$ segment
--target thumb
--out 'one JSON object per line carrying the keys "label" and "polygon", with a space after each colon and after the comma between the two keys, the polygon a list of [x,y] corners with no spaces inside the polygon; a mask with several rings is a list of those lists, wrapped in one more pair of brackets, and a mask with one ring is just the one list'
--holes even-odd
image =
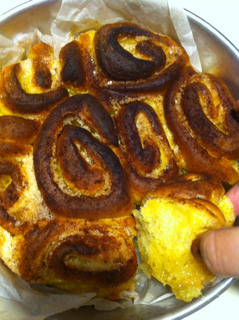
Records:
{"label": "thumb", "polygon": [[228,196],[232,203],[234,208],[234,211],[237,217],[239,214],[239,183],[238,183],[232,187],[226,194]]}
{"label": "thumb", "polygon": [[200,242],[200,253],[203,260],[209,270],[213,273],[217,275],[236,277],[239,277],[239,227],[229,227],[210,231],[202,235]]}

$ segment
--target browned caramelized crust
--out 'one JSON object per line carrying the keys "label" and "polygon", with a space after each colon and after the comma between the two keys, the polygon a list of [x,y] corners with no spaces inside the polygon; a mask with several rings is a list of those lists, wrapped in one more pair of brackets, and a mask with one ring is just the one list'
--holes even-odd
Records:
{"label": "browned caramelized crust", "polygon": [[10,216],[4,208],[5,207],[0,206],[0,227],[2,228],[14,236],[17,235],[22,235],[29,231],[33,229],[33,225],[29,222],[25,222],[21,224],[18,223],[20,222],[16,219]]}
{"label": "browned caramelized crust", "polygon": [[28,58],[32,60],[33,67],[32,70],[32,76],[34,85],[39,88],[45,90],[50,89],[52,85],[52,76],[50,71],[50,67],[52,58],[54,55],[52,47],[42,42],[40,43],[35,45],[31,48],[29,53]]}
{"label": "browned caramelized crust", "polygon": [[164,109],[166,121],[183,156],[185,163],[184,169],[191,172],[203,172],[212,174],[216,176],[221,180],[234,184],[239,180],[239,173],[232,167],[234,162],[235,166],[239,155],[239,133],[238,122],[234,119],[233,114],[236,110],[236,104],[226,86],[219,79],[212,75],[196,73],[191,67],[187,67],[182,73],[177,81],[172,85],[165,98]]}
{"label": "browned caramelized crust", "polygon": [[46,89],[50,89],[52,84],[51,74],[49,69],[43,64],[40,61],[36,60],[38,61],[34,61],[35,76],[34,79],[35,85],[40,87],[41,88]]}
{"label": "browned caramelized crust", "polygon": [[[168,37],[151,32],[131,23],[117,23],[104,26],[97,31],[91,30],[80,35],[77,41],[69,42],[61,50],[57,60],[50,45],[42,43],[33,46],[26,60],[0,69],[0,257],[11,270],[30,283],[50,285],[72,292],[95,292],[98,296],[116,300],[122,298],[121,293],[134,290],[137,262],[133,239],[138,234],[132,212],[135,205],[141,205],[140,211],[134,210],[133,214],[146,220],[145,226],[138,225],[139,235],[138,240],[143,260],[147,261],[151,253],[155,275],[168,276],[159,268],[163,254],[154,266],[164,231],[172,240],[175,235],[167,228],[162,227],[167,221],[167,214],[175,218],[170,220],[170,224],[179,236],[184,232],[184,240],[178,241],[179,247],[188,245],[188,257],[192,259],[190,242],[187,235],[191,233],[191,237],[210,228],[233,225],[234,217],[231,203],[224,193],[220,180],[235,184],[239,179],[239,134],[237,116],[239,111],[225,85],[217,78],[208,74],[197,73],[189,64],[189,59],[184,49]],[[150,245],[157,239],[155,247],[145,258],[148,238]],[[211,274],[198,284],[200,289],[205,281],[211,280]],[[180,274],[177,255],[172,254]],[[181,209],[185,216],[176,219]],[[179,173],[192,172],[178,177]],[[184,291],[179,280],[180,292]],[[199,228],[192,233],[196,224]],[[142,242],[140,237],[148,236]]]}
{"label": "browned caramelized crust", "polygon": [[18,155],[23,155],[28,154],[31,148],[29,144],[32,144],[34,139],[36,136],[39,127],[39,123],[36,121],[25,119],[19,117],[11,116],[2,116],[0,119],[0,157],[15,157]]}
{"label": "browned caramelized crust", "polygon": [[0,157],[9,159],[8,161],[4,160],[0,160],[0,176],[10,177],[11,181],[1,192],[0,201],[0,226],[12,234],[24,234],[26,231],[31,230],[31,224],[27,222],[18,221],[16,217],[9,215],[8,210],[18,201],[21,194],[28,184],[22,172],[20,164],[14,160],[15,157],[28,154],[31,149],[31,144],[36,136],[39,125],[38,122],[12,116],[2,116],[0,119]]}
{"label": "browned caramelized crust", "polygon": [[39,127],[39,123],[36,121],[26,119],[18,117],[12,116],[1,116],[0,119],[0,139],[5,141],[12,140],[19,143],[29,144],[33,143],[33,141],[36,136]]}
{"label": "browned caramelized crust", "polygon": [[[96,34],[94,40],[96,56],[98,65],[106,76],[110,79],[118,81],[127,81],[127,83],[120,84],[120,83],[113,84],[108,86],[109,89],[126,93],[137,92],[157,92],[163,90],[178,74],[181,67],[188,62],[188,58],[185,52],[179,54],[179,58],[168,67],[170,68],[165,68],[168,57],[161,46],[164,45],[168,48],[176,44],[170,39],[148,31],[138,26],[131,23],[117,23],[103,26]],[[119,44],[118,39],[125,36],[138,39],[136,47],[136,52],[138,51],[144,59],[137,58],[131,53],[126,50]],[[136,83],[130,83],[130,81],[136,81]]]}
{"label": "browned caramelized crust", "polygon": [[161,198],[165,197],[181,198],[192,199],[197,198],[209,201],[215,203],[218,199],[224,195],[225,191],[219,179],[209,174],[189,173],[174,178],[168,181],[163,185],[149,191],[145,197],[144,196],[143,202],[150,198]]}
{"label": "browned caramelized crust", "polygon": [[48,112],[58,103],[62,101],[68,97],[68,92],[66,88],[62,86],[56,88],[49,91],[43,93],[35,94],[26,93],[22,88],[17,77],[17,73],[19,70],[21,64],[16,64],[7,67],[2,71],[1,78],[1,82],[3,89],[3,101],[6,107],[12,112],[16,114],[25,115],[29,115],[44,114]]}
{"label": "browned caramelized crust", "polygon": [[189,63],[189,59],[184,49],[171,39],[148,31],[132,23],[117,23],[105,25],[94,34],[90,32],[80,35],[78,39],[82,57],[83,67],[86,73],[88,84],[88,90],[98,98],[108,110],[112,110],[117,103],[123,104],[129,102],[129,99],[134,100],[160,92],[164,92],[168,86],[178,75],[182,67]]}
{"label": "browned caramelized crust", "polygon": [[27,182],[21,169],[21,165],[14,160],[15,157],[27,154],[30,152],[33,141],[36,136],[39,125],[39,123],[35,121],[12,116],[2,116],[0,119],[0,156],[3,158],[13,159],[6,161],[4,160],[0,161],[0,176],[10,176],[11,181],[5,189],[1,190],[0,203],[0,226],[2,227],[12,234],[22,234],[31,228],[30,224],[26,222],[21,224],[16,218],[9,215],[8,210],[18,201],[20,196],[27,184]]}
{"label": "browned caramelized crust", "polygon": [[106,193],[95,196],[94,192],[87,197],[86,195],[79,196],[69,195],[63,192],[56,183],[53,178],[52,167],[51,162],[54,157],[53,152],[54,145],[56,145],[58,136],[64,125],[64,121],[67,117],[80,118],[95,128],[101,136],[103,141],[110,145],[114,145],[118,143],[113,129],[113,123],[110,117],[104,109],[94,97],[89,95],[77,95],[70,98],[54,109],[45,121],[40,130],[34,145],[34,164],[36,177],[39,188],[47,205],[53,213],[59,216],[69,217],[81,219],[93,219],[118,217],[130,214],[132,209],[133,203],[126,176],[117,157],[111,149],[103,143],[94,138],[88,131],[78,127],[65,127],[62,134],[63,135],[59,141],[58,153],[60,157],[60,161],[63,165],[62,169],[62,173],[75,187],[87,183],[87,177],[83,178],[82,182],[75,183],[72,179],[73,175],[73,169],[70,164],[66,170],[66,162],[72,159],[77,165],[81,173],[86,167],[90,174],[89,183],[92,177],[93,182],[95,178],[86,162],[82,157],[76,146],[78,142],[95,161],[95,165],[101,165],[102,169],[95,169],[100,176],[100,180],[102,180],[101,170],[103,169],[108,176],[109,181],[106,185]]}
{"label": "browned caramelized crust", "polygon": [[161,47],[157,47],[151,40],[145,40],[137,44],[136,49],[143,54],[152,59],[152,60],[137,59],[129,52],[123,49],[123,47],[119,44],[118,39],[119,36],[144,37],[151,38],[153,34],[132,24],[126,23],[113,24],[108,24],[102,27],[96,34],[94,40],[97,61],[103,72],[110,78],[116,80],[124,80],[122,81],[144,79],[153,75],[156,71],[160,71],[165,65],[166,61],[166,56]]}
{"label": "browned caramelized crust", "polygon": [[[74,188],[79,189],[85,195],[94,195],[99,189],[103,187],[104,183],[104,172],[102,168],[105,168],[104,163],[99,155],[95,150],[97,147],[95,138],[91,137],[93,136],[85,130],[77,127],[66,126],[63,131],[59,138],[57,146],[57,157],[62,171],[62,175],[65,181]],[[89,156],[98,167],[92,167],[85,159],[80,156],[74,143],[74,142],[79,141],[82,146],[87,146],[87,151]],[[100,149],[101,147],[99,144],[98,146]]]}
{"label": "browned caramelized crust", "polygon": [[137,266],[137,260],[133,244],[131,238],[136,234],[135,223],[132,217],[127,218],[108,220],[97,220],[93,221],[83,220],[76,221],[55,219],[49,222],[43,221],[38,224],[33,231],[26,234],[24,246],[21,254],[20,271],[21,277],[29,282],[35,282],[40,283],[45,280],[45,275],[48,274],[48,281],[53,281],[60,278],[73,283],[86,283],[98,289],[100,287],[107,288],[116,287],[126,282],[134,277]]}
{"label": "browned caramelized crust", "polygon": [[16,163],[8,161],[0,161],[0,176],[3,175],[10,176],[12,181],[5,190],[1,192],[0,201],[0,227],[2,227],[9,232],[13,234],[21,234],[25,232],[30,229],[30,223],[24,223],[21,225],[15,218],[10,216],[7,211],[10,208],[17,202],[19,198],[21,193],[26,186],[26,182],[22,174],[20,165]]}
{"label": "browned caramelized crust", "polygon": [[1,204],[3,204],[4,205],[6,209],[10,207],[18,200],[19,196],[19,195],[24,187],[23,180],[24,180],[21,173],[20,166],[16,163],[3,161],[1,162],[0,163],[0,175],[7,175],[11,176],[12,180],[12,182],[7,188],[1,195]]}
{"label": "browned caramelized crust", "polygon": [[124,168],[128,175],[133,193],[136,202],[140,203],[143,196],[151,189],[163,183],[174,176],[178,174],[178,170],[163,130],[156,113],[148,104],[141,102],[133,102],[120,108],[117,118],[117,126],[118,126],[122,152],[118,152],[118,155],[121,159]]}
{"label": "browned caramelized crust", "polygon": [[82,56],[81,56],[79,43],[76,41],[72,41],[66,45],[61,49],[60,54],[59,56],[62,68],[61,73],[62,80],[65,85],[71,88],[79,88],[83,86],[86,80],[86,76],[84,71],[83,69]]}
{"label": "browned caramelized crust", "polygon": [[32,148],[28,145],[20,145],[17,143],[12,141],[8,141],[6,144],[6,141],[0,141],[0,157],[9,156],[7,157],[12,157],[22,154],[20,155],[25,155],[29,153],[31,149]]}

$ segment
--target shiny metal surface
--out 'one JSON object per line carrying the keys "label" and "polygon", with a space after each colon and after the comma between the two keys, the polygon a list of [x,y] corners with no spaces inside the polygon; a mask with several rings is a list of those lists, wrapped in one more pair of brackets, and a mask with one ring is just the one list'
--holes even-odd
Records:
{"label": "shiny metal surface", "polygon": [[219,32],[215,28],[199,17],[188,11],[186,11],[194,36],[198,49],[202,65],[203,71],[215,74],[224,81],[227,85],[233,96],[235,100],[239,99],[239,48],[237,48]]}
{"label": "shiny metal surface", "polygon": [[[65,319],[71,320],[78,318],[84,319],[91,314],[95,320],[106,319],[111,319],[124,320],[129,319],[134,320],[145,319],[149,320],[164,319],[171,320],[182,319],[205,306],[224,292],[229,287],[234,283],[234,279],[229,278],[223,280],[215,286],[203,289],[203,296],[194,300],[189,303],[185,303],[176,299],[174,296],[150,306],[140,305],[124,309],[118,308],[112,311],[99,312],[90,307],[85,307],[78,310],[71,310],[60,315],[56,315],[48,318],[48,320]],[[239,100],[239,51],[226,38],[210,25],[189,11],[186,11],[198,48],[204,72],[210,72],[215,74],[221,78],[228,86],[234,98]],[[61,4],[61,0],[32,0],[8,12],[0,17],[0,26],[1,34],[13,40],[17,32],[25,33],[32,31],[37,27],[43,34],[50,34],[50,26],[59,9]]]}

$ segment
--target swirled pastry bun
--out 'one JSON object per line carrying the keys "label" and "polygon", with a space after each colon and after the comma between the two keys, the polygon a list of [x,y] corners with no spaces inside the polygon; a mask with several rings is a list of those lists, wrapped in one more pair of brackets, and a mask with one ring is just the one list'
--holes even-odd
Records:
{"label": "swirled pastry bun", "polygon": [[53,50],[48,44],[40,43],[32,47],[27,59],[18,63],[4,67],[0,71],[0,106],[1,114],[17,115],[25,117],[43,119],[57,104],[66,99],[69,95],[67,89],[62,84],[58,77],[59,67],[54,57]]}
{"label": "swirled pastry bun", "polygon": [[139,205],[143,197],[149,190],[163,184],[171,178],[178,175],[178,168],[159,119],[155,111],[147,102],[135,101],[121,107],[116,117],[117,123],[120,151],[116,152],[121,161],[129,179],[135,202]]}
{"label": "swirled pastry bun", "polygon": [[90,31],[79,36],[78,41],[80,45],[83,67],[85,71],[90,90],[104,105],[109,111],[120,104],[124,104],[134,100],[141,99],[160,92],[164,92],[169,85],[178,75],[180,71],[185,65],[189,64],[189,59],[187,54],[183,47],[179,45],[167,36],[157,34],[144,29],[139,26],[132,23],[118,23],[103,25],[97,32]]}
{"label": "swirled pastry bun", "polygon": [[199,73],[195,72],[192,67],[186,67],[182,72],[179,77],[167,92],[164,101],[164,121],[167,128],[166,133],[171,147],[174,152],[178,166],[183,169],[190,172],[208,173],[216,176],[222,181],[226,182],[232,185],[239,181],[239,169],[237,160],[239,156],[239,126],[236,116],[238,108],[227,87],[219,78],[211,74]]}
{"label": "swirled pastry bun", "polygon": [[136,224],[138,231],[138,244],[141,257],[144,262],[141,267],[149,278],[153,276],[165,285],[169,285],[177,298],[186,301],[190,301],[194,298],[199,296],[206,283],[211,281],[216,277],[206,267],[203,262],[195,259],[191,251],[192,244],[201,234],[209,230],[227,226],[232,226],[235,218],[232,203],[225,195],[220,180],[209,175],[189,174],[176,178],[148,193],[144,199],[143,204],[139,211],[135,211]]}
{"label": "swirled pastry bun", "polygon": [[[120,299],[123,291],[134,290],[137,262],[133,240],[138,235],[132,212],[137,205],[142,207],[135,215],[139,232],[138,244],[144,262],[144,269],[165,284],[170,284],[177,297],[188,301],[199,294],[203,283],[215,278],[201,262],[195,261],[190,250],[192,241],[201,233],[209,229],[232,224],[234,218],[232,208],[218,179],[234,184],[239,180],[238,160],[239,156],[239,131],[235,116],[238,111],[232,98],[224,84],[214,76],[195,72],[190,65],[189,58],[183,47],[166,36],[157,34],[132,23],[122,22],[102,26],[98,31],[93,30],[80,34],[78,38],[63,46],[57,58],[49,45],[42,43],[34,45],[24,61],[0,68],[0,257],[11,270],[30,283],[50,285],[72,292],[96,292],[101,298]],[[176,177],[184,171],[205,173]]]}
{"label": "swirled pastry bun", "polygon": [[7,266],[14,272],[29,283],[36,283],[46,285],[50,285],[71,292],[81,293],[88,292],[95,292],[98,296],[114,300],[120,299],[121,293],[125,290],[130,291],[134,289],[134,279],[137,266],[137,260],[132,240],[136,234],[135,222],[132,216],[124,218],[101,220],[77,220],[63,219],[39,220],[32,229],[18,235],[13,235],[0,227],[0,243],[1,257]]}
{"label": "swirled pastry bun", "polygon": [[134,287],[134,279],[137,267],[136,253],[132,241],[136,234],[135,222],[131,214],[133,207],[133,199],[126,175],[118,158],[112,150],[118,143],[112,119],[97,99],[87,94],[70,97],[53,109],[42,124],[38,121],[9,115],[0,117],[0,247],[0,257],[11,270],[30,283],[50,285],[72,292],[95,292],[99,296],[111,299],[119,299],[123,290],[132,291]]}

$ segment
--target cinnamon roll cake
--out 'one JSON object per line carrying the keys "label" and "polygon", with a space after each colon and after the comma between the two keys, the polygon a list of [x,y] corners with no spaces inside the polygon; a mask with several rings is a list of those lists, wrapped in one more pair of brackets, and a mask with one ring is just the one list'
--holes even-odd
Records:
{"label": "cinnamon roll cake", "polygon": [[[168,37],[156,34],[131,23],[117,23],[103,26],[97,31],[93,30],[80,34],[78,38],[63,46],[57,58],[49,45],[42,43],[33,45],[26,60],[0,68],[0,257],[12,271],[28,282],[54,286],[72,292],[96,292],[98,296],[114,300],[121,299],[123,291],[133,291],[136,283],[135,278],[138,266],[134,247],[137,231],[133,210],[145,205],[147,197],[166,198],[164,206],[177,201],[175,195],[183,180],[186,172],[197,172],[209,175],[219,191],[212,192],[214,185],[204,186],[200,192],[207,197],[207,191],[216,199],[223,191],[220,180],[233,185],[239,180],[237,160],[239,156],[238,124],[234,115],[237,111],[235,103],[225,85],[215,76],[196,72],[190,65],[189,59],[183,47]],[[204,220],[211,222],[211,216],[207,210],[216,210],[215,227],[223,226],[226,221],[216,208],[197,200],[194,205],[186,200],[188,208],[205,207]],[[192,183],[186,192],[187,199],[197,197]],[[140,254],[145,258],[142,238],[139,233]],[[161,209],[155,205],[155,212],[151,212],[157,221]],[[181,225],[175,222],[176,232],[180,232]],[[138,226],[139,231],[144,224],[143,219]],[[232,216],[230,205],[227,214]],[[183,295],[177,294],[180,299],[184,299]],[[194,238],[198,235],[192,232]]]}

